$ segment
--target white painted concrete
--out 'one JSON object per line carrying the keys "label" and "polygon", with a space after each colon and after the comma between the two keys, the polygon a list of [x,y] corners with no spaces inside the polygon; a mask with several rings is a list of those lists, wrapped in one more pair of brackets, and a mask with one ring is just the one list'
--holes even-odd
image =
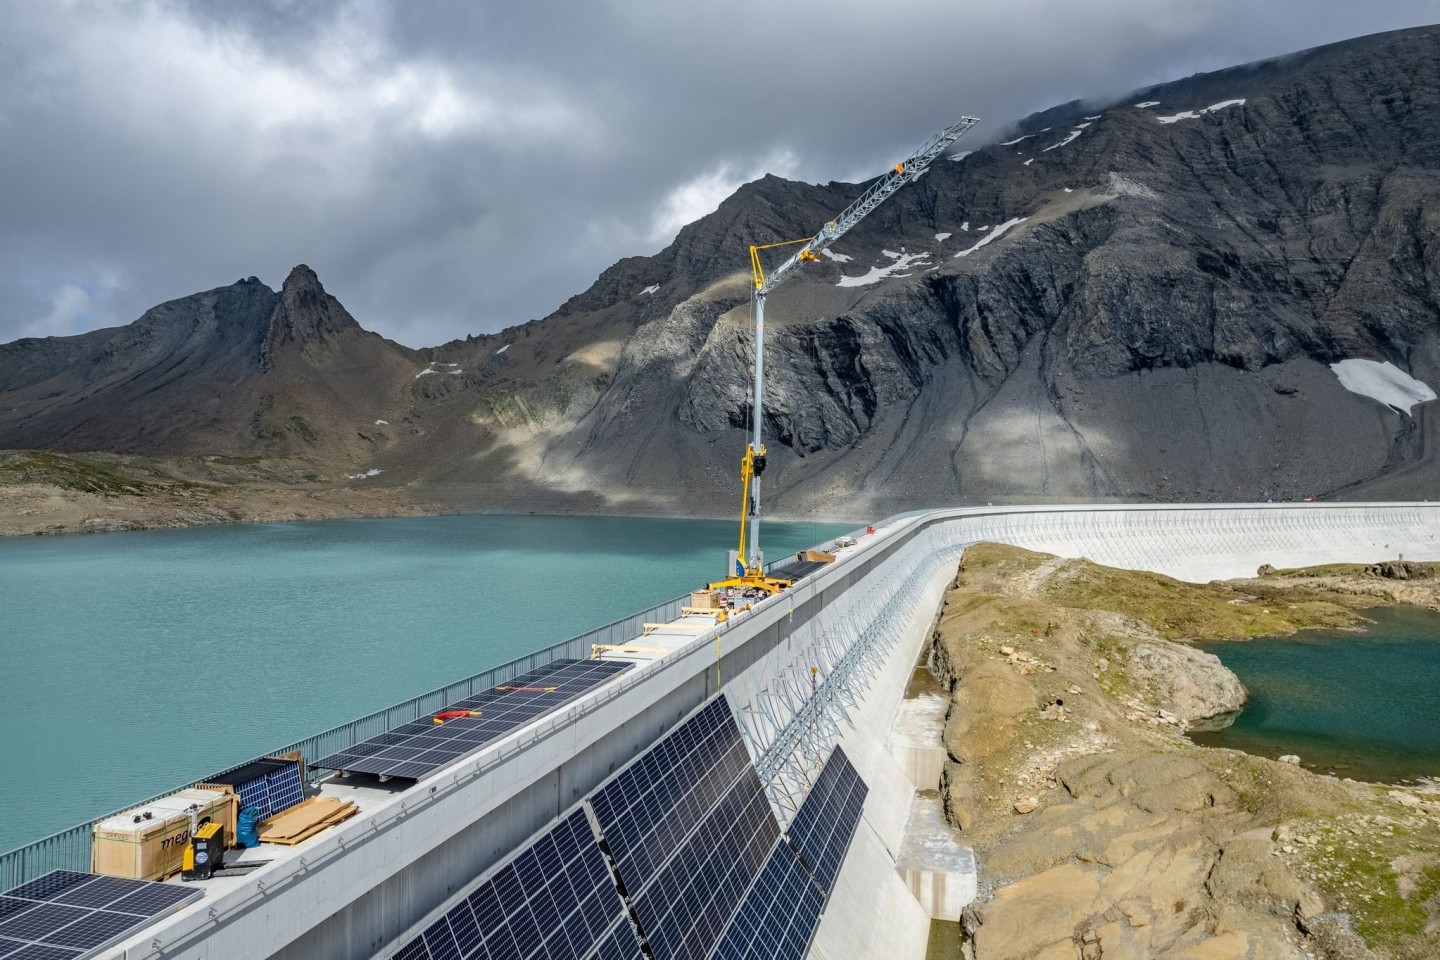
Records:
{"label": "white painted concrete", "polygon": [[978,888],[977,868],[973,851],[963,843],[957,831],[944,821],[941,797],[933,793],[915,797],[906,827],[904,842],[896,858],[896,869],[910,891],[932,919],[958,921],[964,907],[976,897]]}
{"label": "white painted concrete", "polygon": [[902,701],[888,740],[890,751],[916,790],[933,790],[939,787],[947,755],[943,740],[943,728],[949,705],[948,699],[935,694],[924,694],[918,697]]}
{"label": "white painted concrete", "polygon": [[1085,556],[1097,562],[1122,568],[1152,570],[1193,582],[1252,575],[1262,563],[1282,568],[1333,562],[1368,561],[1392,558],[1401,553],[1412,559],[1440,559],[1440,504],[1317,504],[1163,505],[1144,507],[1028,507],[967,511],[952,525],[963,539],[1000,541],[1065,556]]}
{"label": "white painted concrete", "polygon": [[[867,626],[885,603],[876,586],[899,575],[921,577],[927,586],[856,716],[864,719],[841,740],[873,789],[864,814],[868,837],[893,852],[903,836],[908,809],[895,813],[907,779],[885,746],[885,735],[934,609],[953,570],[936,558],[977,540],[994,540],[1133,569],[1152,569],[1193,581],[1246,575],[1265,562],[1278,567],[1391,558],[1440,560],[1440,505],[1420,504],[1327,504],[1010,507],[935,511],[893,518],[840,554],[837,562],[749,615],[689,639],[674,637],[677,648],[572,705],[486,748],[302,845],[274,852],[274,862],[248,877],[212,881],[203,900],[136,936],[105,956],[211,958],[308,957],[325,960],[371,955],[642,750],[714,690],[716,670],[737,698],[761,688],[760,660],[774,665],[799,655],[808,635],[840,622]],[[841,886],[872,882],[887,890],[897,874],[875,875],[872,843],[857,840],[854,868],[848,858]],[[830,910],[816,944],[835,948]],[[914,956],[896,939],[895,950],[865,955]]]}
{"label": "white painted concrete", "polygon": [[850,847],[811,948],[810,957],[814,960],[849,960],[855,958],[921,958],[925,956],[931,920],[895,870],[891,852],[866,821],[862,820]]}

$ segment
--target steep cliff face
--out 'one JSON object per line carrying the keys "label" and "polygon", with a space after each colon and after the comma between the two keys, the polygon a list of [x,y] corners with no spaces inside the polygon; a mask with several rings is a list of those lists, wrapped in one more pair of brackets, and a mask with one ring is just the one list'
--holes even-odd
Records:
{"label": "steep cliff face", "polygon": [[[1010,141],[934,167],[834,247],[842,258],[817,264],[769,299],[766,430],[772,444],[771,502],[784,511],[828,510],[855,503],[879,512],[930,503],[1032,498],[1259,499],[1347,493],[1424,496],[1435,492],[1421,465],[1433,462],[1434,403],[1401,412],[1344,387],[1328,365],[1355,358],[1385,362],[1428,385],[1440,384],[1440,73],[1440,31],[1426,29],[1379,36],[1154,88],[1107,107],[1061,107],[1021,124]],[[717,282],[706,289],[713,309],[697,312],[692,297],[639,329],[607,394],[577,429],[603,432],[602,450],[642,465],[697,448],[692,434],[716,440],[732,460],[743,442],[751,348],[744,284]],[[745,240],[801,235],[825,198],[802,186],[803,216],[773,219],[765,233],[725,237],[734,264]],[[615,412],[636,407],[674,417],[671,426],[614,436]],[[712,471],[697,464],[685,477],[701,488]]]}
{"label": "steep cliff face", "polygon": [[[1440,387],[1440,59],[1440,27],[1379,35],[1154,87],[1107,105],[1068,103],[1022,121],[1002,143],[939,161],[768,299],[764,429],[771,452],[765,502],[780,513],[874,515],[926,505],[1031,499],[1244,500],[1314,496],[1435,497],[1437,403],[1403,404],[1384,389]],[[752,347],[746,245],[805,236],[856,198],[864,185],[806,185],[769,177],[746,185],[655,257],[623,259],[545,320],[415,353],[364,331],[303,267],[276,293],[249,282],[161,306],[125,329],[0,347],[0,445],[166,452],[249,450],[319,455],[347,473],[369,467],[463,508],[728,513],[740,499],[735,469],[746,439]],[[1362,375],[1342,382],[1331,364],[1370,360]]]}

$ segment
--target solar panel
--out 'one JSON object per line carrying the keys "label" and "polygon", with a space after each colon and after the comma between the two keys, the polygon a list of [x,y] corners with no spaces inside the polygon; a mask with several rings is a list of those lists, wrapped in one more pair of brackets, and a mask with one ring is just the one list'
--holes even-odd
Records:
{"label": "solar panel", "polygon": [[58,870],[0,894],[0,958],[7,960],[80,960],[146,926],[156,918],[204,895],[200,890],[150,882]]}
{"label": "solar panel", "polygon": [[770,570],[767,575],[792,580],[799,580],[831,564],[827,561],[818,561],[802,560],[798,558],[787,563],[778,565]]}
{"label": "solar panel", "polygon": [[717,697],[615,776],[588,799],[641,925],[657,959],[674,960],[706,956],[780,833],[724,696]]}
{"label": "solar panel", "polygon": [[778,840],[772,847],[759,873],[710,956],[716,960],[803,960],[819,921],[824,898],[788,844]]}
{"label": "solar panel", "polygon": [[459,900],[450,909],[390,955],[393,960],[523,960],[542,957],[551,960],[638,960],[639,948],[583,809],[576,810],[511,858]]}
{"label": "solar panel", "polygon": [[764,861],[767,847],[778,837],[778,827],[752,770],[747,780],[738,781],[654,877],[630,898],[641,926],[657,957],[672,958],[703,958],[722,933],[726,918],[739,902]]}
{"label": "solar panel", "polygon": [[834,749],[786,833],[800,860],[811,874],[824,897],[828,898],[856,827],[868,788],[839,746]]}
{"label": "solar panel", "polygon": [[258,819],[263,819],[294,807],[305,800],[298,762],[267,774],[263,781],[253,781],[248,785],[251,795],[248,799],[244,790],[240,791],[242,808],[256,805]]}
{"label": "solar panel", "polygon": [[299,804],[304,798],[299,761],[264,758],[207,779],[205,784],[222,784],[232,787],[239,798],[241,808],[254,807],[257,811],[257,818],[262,820]]}
{"label": "solar panel", "polygon": [[418,780],[543,715],[564,705],[633,666],[622,661],[560,659],[489,690],[451,704],[446,711],[477,711],[477,716],[453,718],[437,725],[430,715],[316,761],[315,767],[406,778]]}

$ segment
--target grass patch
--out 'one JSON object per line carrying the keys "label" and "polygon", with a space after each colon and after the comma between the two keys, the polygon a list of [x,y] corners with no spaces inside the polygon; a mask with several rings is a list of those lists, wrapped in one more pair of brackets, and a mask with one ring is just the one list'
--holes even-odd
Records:
{"label": "grass patch", "polygon": [[1343,821],[1318,826],[1319,841],[1305,852],[1309,867],[1329,898],[1352,916],[1355,929],[1369,945],[1403,957],[1427,957],[1430,944],[1425,932],[1440,893],[1440,865],[1431,854],[1431,864],[1401,871],[1395,865],[1420,850],[1434,850],[1439,839],[1433,826],[1416,831],[1395,826],[1393,835],[1387,835],[1377,826],[1365,825],[1356,837]]}
{"label": "grass patch", "polygon": [[53,485],[68,490],[111,496],[131,496],[142,495],[166,488],[167,485],[135,479],[109,468],[74,457],[49,451],[23,451],[0,456],[0,483],[9,484],[29,483]]}
{"label": "grass patch", "polygon": [[270,458],[254,456],[208,455],[203,458],[205,463],[235,466],[257,466],[268,462]]}
{"label": "grass patch", "polygon": [[1272,570],[1263,575],[1263,579],[1301,579],[1317,577],[1363,577],[1372,565],[1368,564],[1325,564],[1301,568],[1288,568]]}
{"label": "grass patch", "polygon": [[983,580],[1015,575],[1032,571],[1053,558],[1049,555],[1007,545],[992,543],[982,543],[966,548],[963,559],[963,576],[967,579],[976,578]]}
{"label": "grass patch", "polygon": [[1219,583],[1189,584],[1160,574],[1111,568],[1078,560],[1049,580],[1046,591],[1050,600],[1062,606],[1113,611],[1142,620],[1167,639],[1240,639],[1270,635],[1287,635],[1301,628],[1350,626],[1362,620],[1351,608],[1328,600],[1310,600],[1297,604],[1255,597]]}
{"label": "grass patch", "polygon": [[1134,644],[1108,635],[1102,635],[1095,638],[1095,658],[1097,667],[1099,660],[1104,659],[1107,663],[1107,668],[1099,673],[1099,683],[1103,691],[1113,698],[1119,699],[1127,696],[1148,699],[1149,691],[1143,690],[1130,676],[1127,668],[1129,663]]}

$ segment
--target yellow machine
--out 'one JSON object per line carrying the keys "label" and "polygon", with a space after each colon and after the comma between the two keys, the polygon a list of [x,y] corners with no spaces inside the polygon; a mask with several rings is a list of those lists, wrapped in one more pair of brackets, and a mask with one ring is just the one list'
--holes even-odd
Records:
{"label": "yellow machine", "polygon": [[209,879],[218,871],[224,868],[225,834],[223,824],[212,821],[199,826],[193,833],[189,844],[183,853],[181,879],[188,881]]}
{"label": "yellow machine", "polygon": [[[754,286],[753,297],[754,333],[753,434],[741,460],[742,504],[739,544],[725,579],[709,584],[712,589],[732,588],[758,590],[773,595],[793,585],[791,580],[766,576],[759,538],[761,477],[766,465],[766,449],[762,441],[763,412],[763,366],[764,310],[767,295],[803,263],[817,261],[821,253],[903,185],[919,177],[944,150],[979,121],[968,115],[930,139],[917,152],[878,180],[836,218],[828,222],[815,236],[804,239],[749,247]],[[760,255],[763,250],[803,243],[803,247],[766,277]]]}
{"label": "yellow machine", "polygon": [[[760,477],[766,465],[765,448],[761,445],[757,454],[753,444],[747,444],[741,467],[742,493],[742,506],[738,546],[736,556],[742,558],[746,556],[747,519],[754,515],[757,528],[759,523],[757,498]],[[787,579],[766,577],[763,570],[763,559],[758,550],[758,536],[754,536],[755,551],[749,560],[741,561],[734,575],[709,584],[710,589],[734,588],[762,590],[773,595],[791,586],[793,581]]]}

